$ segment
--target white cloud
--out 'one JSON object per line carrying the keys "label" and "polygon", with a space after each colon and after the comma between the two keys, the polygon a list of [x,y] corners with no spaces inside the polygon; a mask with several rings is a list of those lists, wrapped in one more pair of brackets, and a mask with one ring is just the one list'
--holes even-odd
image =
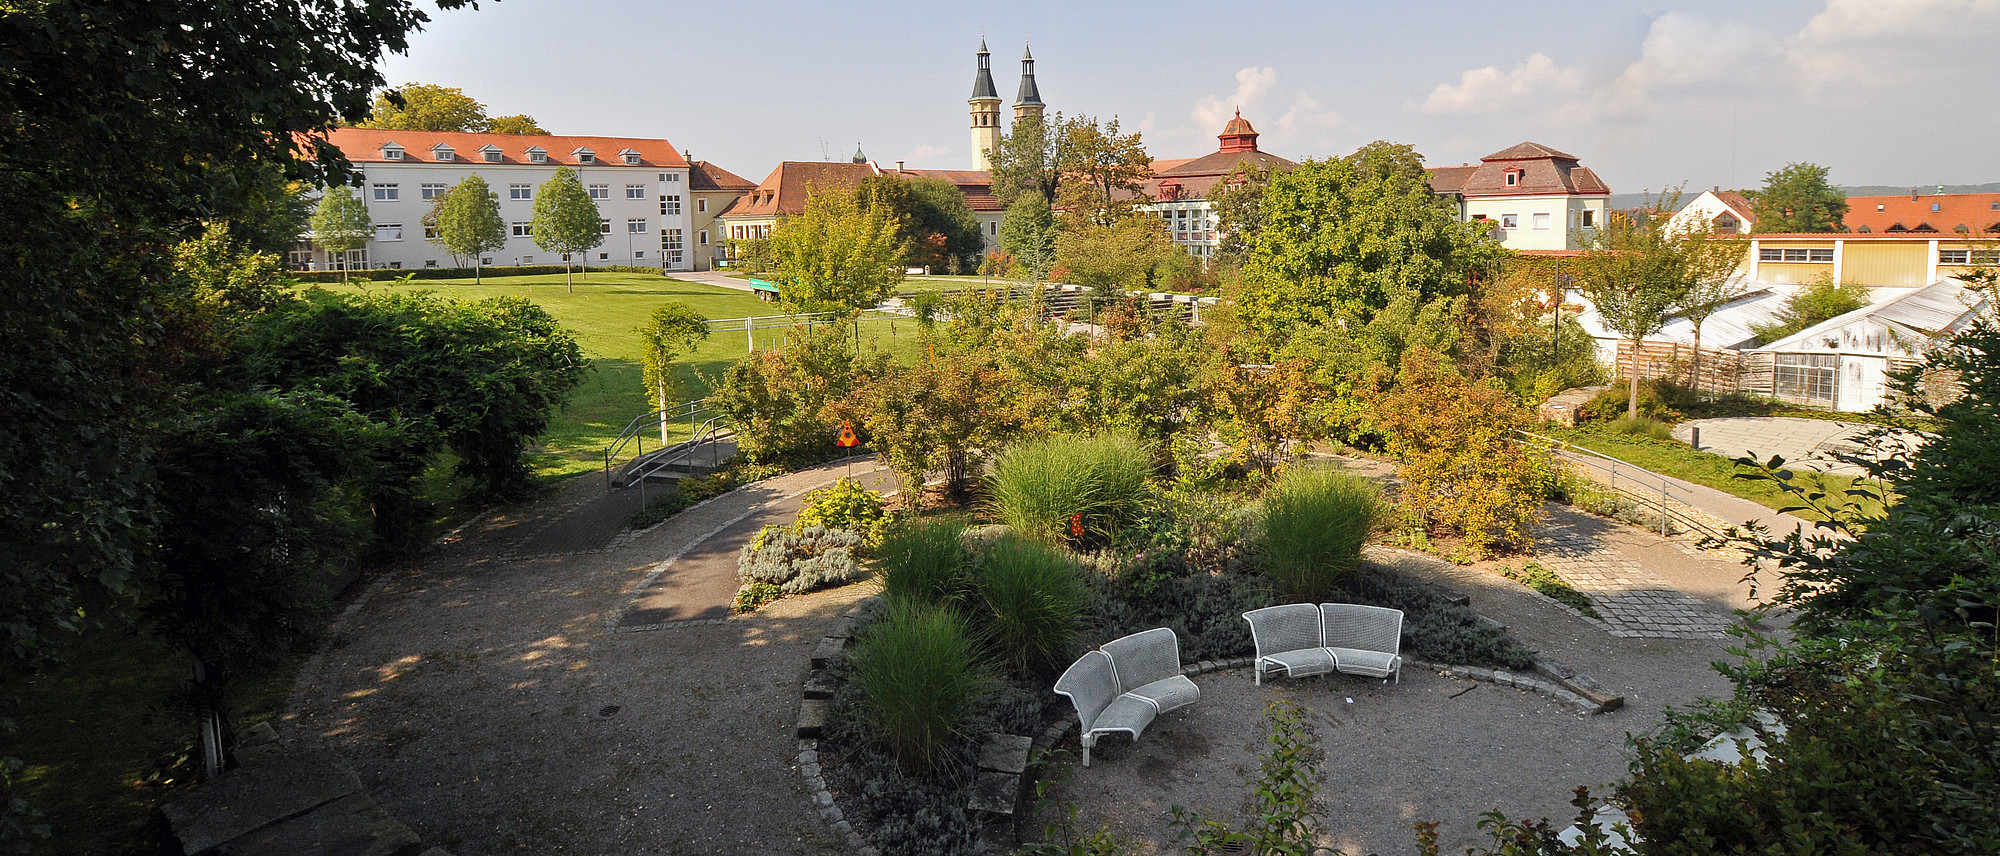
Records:
{"label": "white cloud", "polygon": [[908,152],[902,159],[914,167],[944,156],[954,154],[953,150],[946,147],[927,144],[920,144]]}
{"label": "white cloud", "polygon": [[1228,97],[1204,96],[1197,101],[1191,115],[1199,127],[1220,129],[1233,115],[1235,110],[1243,106],[1253,105],[1276,85],[1278,74],[1273,67],[1249,67],[1238,71],[1235,76],[1237,84],[1235,91]]}
{"label": "white cloud", "polygon": [[1816,93],[1827,87],[1851,83],[1878,87],[1914,83],[1940,67],[1964,66],[1954,60],[1972,58],[1963,53],[1989,51],[1995,35],[1992,24],[2000,18],[2000,0],[1828,0],[1826,7],[1783,44],[1784,57],[1791,84],[1806,93]]}
{"label": "white cloud", "polygon": [[1306,92],[1299,91],[1288,110],[1278,119],[1278,128],[1289,136],[1297,132],[1331,129],[1339,126],[1343,120],[1339,113],[1324,109],[1316,99]]}
{"label": "white cloud", "polygon": [[1730,23],[1718,23],[1678,13],[1669,13],[1654,20],[1641,47],[1641,54],[1605,89],[1603,101],[1614,112],[1642,110],[1656,93],[1664,90],[1709,87],[1741,88],[1755,84],[1770,73],[1770,62],[1780,50],[1770,37]]}
{"label": "white cloud", "polygon": [[1430,114],[1491,112],[1520,97],[1550,91],[1575,91],[1581,84],[1581,74],[1574,68],[1560,68],[1547,54],[1536,52],[1508,71],[1502,72],[1496,65],[1464,71],[1458,84],[1439,84],[1417,109]]}

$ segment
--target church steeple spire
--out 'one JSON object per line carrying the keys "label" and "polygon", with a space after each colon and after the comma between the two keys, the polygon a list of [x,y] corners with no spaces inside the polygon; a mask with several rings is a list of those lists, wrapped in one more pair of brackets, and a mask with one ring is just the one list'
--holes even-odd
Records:
{"label": "church steeple spire", "polygon": [[978,65],[972,96],[968,100],[970,111],[970,126],[974,169],[990,170],[990,151],[997,147],[1000,135],[1000,99],[990,72],[990,55],[983,36],[976,57]]}
{"label": "church steeple spire", "polygon": [[1041,119],[1044,108],[1035,79],[1034,70],[1034,61],[1031,51],[1024,44],[1024,55],[1022,61],[1022,73],[1016,101],[1014,105],[1015,119],[1018,123],[1031,116],[1036,122]]}

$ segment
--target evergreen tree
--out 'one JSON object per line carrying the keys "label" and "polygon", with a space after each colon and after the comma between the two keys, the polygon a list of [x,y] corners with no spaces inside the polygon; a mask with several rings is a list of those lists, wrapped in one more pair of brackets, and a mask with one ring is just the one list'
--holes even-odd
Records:
{"label": "evergreen tree", "polygon": [[603,241],[603,227],[598,209],[574,171],[565,165],[558,167],[552,177],[536,193],[531,224],[532,239],[544,251],[562,253],[565,263],[566,289],[573,293],[573,283],[570,278],[571,257],[600,245]]}
{"label": "evergreen tree", "polygon": [[498,205],[497,194],[493,193],[480,175],[472,174],[462,180],[447,193],[437,210],[434,242],[455,255],[471,257],[475,270],[475,284],[479,283],[483,253],[504,247],[506,233]]}

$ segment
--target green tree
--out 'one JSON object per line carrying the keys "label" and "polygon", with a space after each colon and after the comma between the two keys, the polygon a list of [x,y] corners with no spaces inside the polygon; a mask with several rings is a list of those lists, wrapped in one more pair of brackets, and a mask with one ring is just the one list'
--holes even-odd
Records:
{"label": "green tree", "polygon": [[1688,289],[1672,308],[1674,313],[1689,320],[1694,330],[1692,367],[1694,388],[1699,392],[1702,386],[1701,363],[1701,347],[1702,329],[1706,320],[1725,306],[1748,293],[1743,281],[1734,277],[1747,251],[1749,241],[1726,234],[1712,233],[1703,241],[1694,241],[1691,236],[1687,251]]}
{"label": "green tree", "polygon": [[1455,205],[1431,192],[1420,155],[1406,145],[1376,142],[1344,158],[1305,162],[1292,171],[1272,176],[1261,200],[1265,226],[1253,237],[1238,302],[1241,321],[1253,336],[1275,345],[1301,327],[1367,323],[1378,312],[1406,297],[1419,306],[1469,293],[1473,280],[1490,275],[1506,252],[1480,227],[1459,222]]}
{"label": "green tree", "polygon": [[1583,236],[1583,249],[1572,264],[1579,289],[1593,303],[1605,325],[1632,341],[1629,375],[1628,416],[1638,416],[1638,350],[1645,337],[1658,332],[1690,298],[1698,283],[1723,278],[1741,259],[1739,246],[1733,240],[1716,241],[1703,229],[1674,230],[1666,226],[1680,199],[1677,192],[1650,201],[1635,214],[1615,212],[1593,233]]}
{"label": "green tree", "polygon": [[1053,214],[1046,200],[1038,195],[1024,195],[1009,206],[1000,226],[1000,246],[1017,260],[1019,268],[1024,270],[1037,282],[1045,280],[1054,265],[1055,247],[1058,230]]}
{"label": "green tree", "polygon": [[1845,194],[1833,188],[1827,181],[1828,168],[1810,163],[1792,163],[1777,171],[1767,174],[1764,188],[1743,193],[1752,200],[1756,233],[1820,233],[1845,231],[1844,218],[1848,208]]}
{"label": "green tree", "polygon": [[[671,370],[673,360],[679,355],[691,353],[696,345],[707,338],[710,332],[706,319],[680,303],[667,303],[654,311],[646,324],[638,328],[642,344],[642,380],[662,411],[668,408],[673,385]],[[667,443],[667,427],[664,420],[661,425],[661,444]]]}
{"label": "green tree", "polygon": [[467,95],[459,88],[432,84],[409,83],[383,91],[375,96],[370,116],[356,127],[396,130],[456,132],[474,132],[487,130],[489,122],[484,105]]}
{"label": "green tree", "polygon": [[798,311],[852,314],[872,306],[889,296],[905,274],[900,264],[907,252],[897,235],[897,223],[886,204],[873,204],[864,209],[850,193],[813,191],[801,214],[783,219],[770,233],[767,243],[771,266],[784,302]]}
{"label": "green tree", "polygon": [[1110,224],[1088,223],[1060,231],[1055,242],[1055,265],[1065,273],[1064,282],[1092,287],[1102,296],[1112,296],[1123,290],[1151,291],[1168,275],[1181,267],[1189,254],[1162,231],[1156,217],[1135,215]]}
{"label": "green tree", "polygon": [[1060,160],[1064,121],[1059,112],[1038,122],[1018,122],[1001,138],[991,154],[992,188],[997,198],[1010,209],[1025,196],[1039,196],[1046,207],[1054,208],[1062,178]]}
{"label": "green tree", "polygon": [[1140,187],[1151,175],[1151,159],[1144,148],[1140,133],[1120,134],[1120,122],[1115,118],[1103,123],[1092,117],[1077,117],[1057,124],[1060,135],[1056,166],[1063,181],[1057,195],[1057,206],[1073,224],[1111,225],[1130,217],[1134,203],[1141,198]]}
{"label": "green tree", "polygon": [[536,192],[531,223],[532,240],[543,250],[562,254],[565,263],[566,291],[574,292],[569,270],[573,258],[604,242],[600,212],[574,171],[564,164]]}
{"label": "green tree", "polygon": [[1242,265],[1264,225],[1263,197],[1271,178],[1271,170],[1244,160],[1211,192],[1210,205],[1217,219],[1220,238],[1215,261],[1219,267],[1236,268]]}
{"label": "green tree", "polygon": [[903,262],[906,267],[925,267],[937,272],[959,273],[970,268],[985,246],[977,219],[967,204],[964,193],[955,185],[941,178],[925,176],[911,178],[884,175],[865,178],[856,192],[857,201],[865,208],[884,204],[897,220],[899,235],[909,249]]}
{"label": "green tree", "polygon": [[1835,284],[1829,276],[1823,276],[1813,282],[1806,284],[1789,296],[1770,324],[1752,324],[1751,329],[1761,344],[1767,344],[1802,331],[1818,324],[1868,305],[1867,288],[1854,284]]}
{"label": "green tree", "polygon": [[365,203],[346,184],[337,184],[328,188],[315,208],[310,220],[315,242],[331,254],[335,254],[346,282],[352,251],[364,248],[373,234],[373,219]]}
{"label": "green tree", "polygon": [[486,123],[485,131],[489,133],[524,135],[547,135],[550,133],[538,125],[533,117],[525,114],[490,117]]}
{"label": "green tree", "polygon": [[506,228],[499,210],[497,194],[491,191],[483,178],[476,173],[463,179],[447,193],[438,207],[435,219],[436,243],[455,255],[469,257],[475,268],[475,283],[480,282],[483,254],[505,246]]}

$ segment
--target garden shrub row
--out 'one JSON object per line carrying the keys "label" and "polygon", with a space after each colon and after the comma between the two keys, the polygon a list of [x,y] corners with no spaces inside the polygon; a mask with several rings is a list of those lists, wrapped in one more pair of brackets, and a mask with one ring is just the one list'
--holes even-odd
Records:
{"label": "garden shrub row", "polygon": [[[473,279],[491,277],[565,274],[564,265],[488,265],[479,269],[451,267],[397,269],[393,268],[358,269],[347,271],[290,271],[285,276],[302,283],[383,282]],[[568,268],[570,274],[585,274],[592,272],[638,273],[666,276],[660,268],[604,265],[586,268],[579,266]]]}

